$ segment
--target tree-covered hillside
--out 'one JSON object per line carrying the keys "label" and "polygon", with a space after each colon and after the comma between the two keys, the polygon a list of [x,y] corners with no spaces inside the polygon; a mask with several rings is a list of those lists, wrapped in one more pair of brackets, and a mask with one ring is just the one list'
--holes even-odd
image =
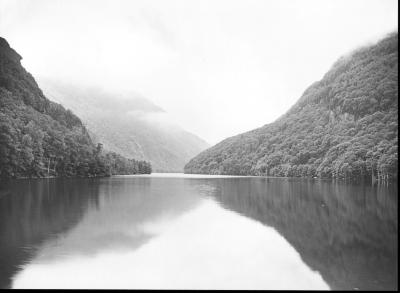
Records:
{"label": "tree-covered hillside", "polygon": [[126,159],[115,153],[104,154],[101,144],[95,145],[91,140],[86,129],[82,124],[79,118],[62,106],[50,101],[45,97],[32,76],[21,65],[21,56],[11,48],[5,39],[0,38],[0,178],[42,177],[47,176],[79,176],[83,177],[90,176],[104,176],[117,173],[151,173],[150,163]]}
{"label": "tree-covered hillside", "polygon": [[274,122],[249,132],[226,139],[192,159],[185,167],[185,173],[260,175],[332,178],[350,178],[375,177],[386,179],[397,177],[398,139],[398,32],[391,34],[376,44],[358,49],[350,55],[339,59],[320,81],[314,83],[307,89],[297,103],[284,115]]}

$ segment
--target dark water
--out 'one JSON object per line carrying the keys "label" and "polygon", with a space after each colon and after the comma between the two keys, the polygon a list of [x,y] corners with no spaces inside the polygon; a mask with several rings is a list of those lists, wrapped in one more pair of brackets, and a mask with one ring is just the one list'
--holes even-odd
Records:
{"label": "dark water", "polygon": [[203,176],[155,175],[148,176],[117,177],[102,179],[62,179],[18,180],[0,186],[0,288],[127,288],[256,289],[384,289],[395,290],[398,286],[398,250],[397,185],[356,185],[315,180]]}

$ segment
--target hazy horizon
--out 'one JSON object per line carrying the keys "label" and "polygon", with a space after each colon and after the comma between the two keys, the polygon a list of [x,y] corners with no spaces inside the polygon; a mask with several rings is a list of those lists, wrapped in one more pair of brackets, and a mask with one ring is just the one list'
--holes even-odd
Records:
{"label": "hazy horizon", "polygon": [[307,87],[322,76],[338,58],[361,46],[374,42],[397,29],[397,1],[387,0],[354,0],[218,1],[58,1],[0,0],[0,33],[23,58],[22,63],[41,85],[41,79],[49,78],[78,85],[94,85],[120,93],[133,91],[146,98],[166,111],[176,124],[213,144],[226,138],[270,123],[283,114],[296,102]]}

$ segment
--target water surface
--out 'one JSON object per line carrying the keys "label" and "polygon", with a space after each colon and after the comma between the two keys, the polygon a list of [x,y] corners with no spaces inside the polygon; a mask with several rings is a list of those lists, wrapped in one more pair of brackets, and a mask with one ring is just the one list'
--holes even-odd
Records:
{"label": "water surface", "polygon": [[99,179],[56,179],[16,180],[0,186],[0,287],[7,288],[87,288],[226,289],[397,289],[397,185],[367,185],[317,180],[170,174],[153,174],[136,176],[121,176]]}

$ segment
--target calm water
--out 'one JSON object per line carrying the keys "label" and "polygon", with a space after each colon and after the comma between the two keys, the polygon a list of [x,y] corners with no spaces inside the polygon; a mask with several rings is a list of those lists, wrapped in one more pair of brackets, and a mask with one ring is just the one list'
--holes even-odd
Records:
{"label": "calm water", "polygon": [[155,174],[139,176],[125,176],[101,179],[50,179],[14,181],[0,187],[0,287],[23,288],[125,288],[260,289],[397,289],[398,253],[397,186],[379,186],[355,185],[315,180],[239,177],[167,175]]}

